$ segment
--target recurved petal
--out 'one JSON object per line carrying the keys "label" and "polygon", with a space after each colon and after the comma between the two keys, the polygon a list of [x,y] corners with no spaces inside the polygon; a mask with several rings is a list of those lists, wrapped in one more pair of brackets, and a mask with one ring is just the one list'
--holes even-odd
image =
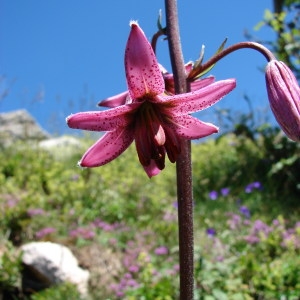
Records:
{"label": "recurved petal", "polygon": [[193,91],[197,91],[195,90],[201,89],[211,84],[215,81],[215,77],[213,76],[208,76],[208,77],[191,82],[191,90]]}
{"label": "recurved petal", "polygon": [[172,115],[183,115],[203,110],[213,105],[223,97],[235,88],[236,84],[235,79],[229,79],[227,80],[217,81],[217,82],[210,84],[203,88],[189,93],[180,94],[172,96],[156,96],[155,99],[156,102],[164,102],[168,101],[171,107],[170,111]]}
{"label": "recurved petal", "polygon": [[110,131],[105,134],[91,147],[87,151],[79,162],[79,166],[84,167],[96,167],[104,165],[116,158],[126,150],[133,141],[133,131],[125,128],[119,128],[114,131]]}
{"label": "recurved petal", "polygon": [[70,115],[66,120],[67,121],[67,125],[71,128],[86,130],[93,131],[109,131],[114,130],[118,127],[123,127],[129,124],[129,119],[127,113],[132,111],[138,104],[132,104],[130,105],[125,105],[104,111],[98,111],[82,112]]}
{"label": "recurved petal", "polygon": [[122,105],[131,103],[131,101],[128,90],[127,92],[126,90],[125,92],[123,92],[114,96],[107,98],[99,102],[98,105],[99,106],[112,108],[117,107]]}
{"label": "recurved petal", "polygon": [[185,115],[183,116],[174,116],[173,119],[174,123],[170,126],[175,130],[176,134],[184,138],[189,140],[201,138],[205,137],[214,133],[218,133],[218,127],[210,123],[203,122],[189,115]]}
{"label": "recurved petal", "polygon": [[149,178],[150,178],[157,175],[161,172],[161,169],[159,169],[155,161],[156,160],[151,160],[150,164],[147,166],[143,166],[145,171],[147,174]]}
{"label": "recurved petal", "polygon": [[125,53],[125,68],[128,87],[131,98],[134,99],[147,95],[156,95],[164,92],[164,81],[155,55],[151,46],[142,30],[136,22],[131,22],[131,31],[127,43]]}

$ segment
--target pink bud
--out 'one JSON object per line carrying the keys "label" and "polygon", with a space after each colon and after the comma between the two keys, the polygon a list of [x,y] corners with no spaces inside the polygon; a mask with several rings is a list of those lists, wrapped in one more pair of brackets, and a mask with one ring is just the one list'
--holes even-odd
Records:
{"label": "pink bud", "polygon": [[271,108],[277,121],[287,136],[294,141],[300,141],[300,89],[297,80],[292,72],[283,62],[275,60],[271,60],[266,67],[266,82],[268,95]]}

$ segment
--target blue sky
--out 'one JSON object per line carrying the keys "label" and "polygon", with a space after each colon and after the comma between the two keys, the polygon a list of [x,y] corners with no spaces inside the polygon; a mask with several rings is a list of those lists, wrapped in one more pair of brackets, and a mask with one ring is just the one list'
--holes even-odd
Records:
{"label": "blue sky", "polygon": [[[104,1],[94,0],[83,1],[77,0],[53,0],[49,1],[27,0],[0,0],[0,93],[8,88],[9,94],[0,101],[0,112],[26,108],[44,128],[52,133],[62,133],[69,132],[64,122],[65,117],[78,111],[98,109],[95,104],[102,99],[120,92],[126,89],[126,82],[124,72],[124,51],[129,32],[129,20],[137,20],[150,40],[157,29],[156,24],[159,8],[164,13],[164,1],[155,0],[151,1],[131,0]],[[262,19],[265,8],[272,8],[272,1],[261,0],[251,1],[230,0],[224,1],[178,0],[180,30],[183,52],[185,61],[194,60],[198,57],[202,44],[206,45],[205,60],[211,56],[227,36],[229,45],[245,40],[244,31],[246,30],[262,39],[272,39],[274,34],[265,28],[257,32],[252,29]],[[260,54],[252,50],[241,50],[224,59],[211,72],[217,79],[236,78],[238,85],[235,91],[225,98],[215,107],[222,108],[231,108],[235,111],[244,111],[247,107],[242,95],[247,94],[253,102],[253,106],[260,111],[268,107],[265,85],[264,75],[259,69],[264,68],[266,61]],[[158,61],[170,70],[167,42],[160,39],[157,47]],[[208,121],[213,121],[219,126],[215,117],[215,109],[211,108],[198,114],[199,118]],[[270,122],[274,122],[273,116],[269,116]]]}

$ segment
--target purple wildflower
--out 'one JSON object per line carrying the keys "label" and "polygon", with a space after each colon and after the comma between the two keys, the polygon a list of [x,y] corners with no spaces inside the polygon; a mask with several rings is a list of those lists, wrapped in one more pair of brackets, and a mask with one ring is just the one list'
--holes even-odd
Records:
{"label": "purple wildflower", "polygon": [[89,239],[93,239],[95,235],[95,232],[88,228],[79,227],[79,228],[72,230],[69,232],[69,236],[72,237],[77,238],[81,238],[89,240]]}
{"label": "purple wildflower", "polygon": [[250,226],[251,224],[250,220],[244,220],[243,223],[245,226]]}
{"label": "purple wildflower", "polygon": [[6,201],[6,205],[8,208],[12,208],[16,206],[19,202],[21,200],[17,198],[16,199],[14,195],[10,194],[6,194],[2,195],[3,197]]}
{"label": "purple wildflower", "polygon": [[180,268],[179,264],[175,264],[173,267],[173,269],[177,272],[179,272]]}
{"label": "purple wildflower", "polygon": [[163,220],[167,222],[173,222],[177,220],[177,214],[173,213],[175,212],[166,211],[163,217]]}
{"label": "purple wildflower", "polygon": [[241,214],[245,216],[246,218],[250,218],[250,213],[249,209],[245,206],[240,206],[239,210]]}
{"label": "purple wildflower", "polygon": [[209,198],[212,200],[216,200],[218,197],[218,192],[214,190],[210,192],[209,193]]}
{"label": "purple wildflower", "polygon": [[124,293],[123,291],[116,291],[116,296],[122,298],[126,295]]}
{"label": "purple wildflower", "polygon": [[232,231],[233,230],[234,230],[240,227],[241,223],[242,219],[241,221],[241,216],[237,214],[231,213],[229,214],[231,217],[232,218],[228,219],[227,223]]}
{"label": "purple wildflower", "polygon": [[108,241],[111,246],[116,246],[118,241],[117,240],[116,238],[110,238],[112,239],[108,239],[110,240]]}
{"label": "purple wildflower", "polygon": [[131,265],[130,267],[129,265],[128,271],[132,273],[136,273],[139,272],[140,269],[138,265]]}
{"label": "purple wildflower", "polygon": [[173,269],[168,269],[165,271],[167,276],[174,276],[178,273]]}
{"label": "purple wildflower", "polygon": [[167,247],[163,246],[161,246],[157,248],[154,250],[154,253],[157,255],[165,255],[169,253],[167,252],[169,252]]}
{"label": "purple wildflower", "polygon": [[139,286],[138,282],[134,279],[133,279],[131,274],[129,273],[125,273],[123,277],[118,284],[113,284],[110,286],[111,288],[115,293],[116,297],[120,299],[124,299],[125,294],[126,290],[134,288],[138,288]]}
{"label": "purple wildflower", "polygon": [[261,190],[263,189],[263,187],[261,183],[257,181],[258,182],[253,182],[252,184],[254,189]]}
{"label": "purple wildflower", "polygon": [[50,234],[55,232],[57,230],[54,228],[50,227],[46,227],[40,230],[35,233],[36,238],[41,239],[46,236]]}
{"label": "purple wildflower", "polygon": [[214,237],[216,234],[216,232],[214,228],[208,228],[206,231],[207,235],[210,237]]}
{"label": "purple wildflower", "polygon": [[132,279],[129,279],[127,282],[127,286],[134,288],[137,288],[139,285],[136,280]]}
{"label": "purple wildflower", "polygon": [[117,223],[110,224],[106,222],[101,220],[102,219],[96,219],[93,223],[92,221],[92,225],[105,231],[112,231],[118,227],[120,225]]}
{"label": "purple wildflower", "polygon": [[46,212],[41,208],[37,208],[35,209],[28,209],[27,212],[28,216],[32,217],[38,215],[42,215]]}
{"label": "purple wildflower", "polygon": [[249,185],[245,187],[245,192],[247,193],[251,193],[252,191],[252,189]]}
{"label": "purple wildflower", "polygon": [[276,227],[280,225],[280,221],[278,219],[274,219],[272,222],[272,226],[273,225]]}
{"label": "purple wildflower", "polygon": [[260,238],[256,236],[252,235],[249,235],[245,237],[244,240],[250,244],[257,244],[260,240]]}
{"label": "purple wildflower", "polygon": [[78,181],[80,177],[78,174],[73,174],[75,175],[72,175],[70,179],[73,181]]}
{"label": "purple wildflower", "polygon": [[125,279],[132,279],[132,274],[130,273],[125,273],[124,276]]}
{"label": "purple wildflower", "polygon": [[260,220],[256,220],[253,225],[253,229],[252,227],[254,233],[262,232],[268,235],[272,230],[267,224]]}
{"label": "purple wildflower", "polygon": [[222,188],[221,191],[220,190],[222,196],[227,196],[229,194],[230,190],[229,188]]}
{"label": "purple wildflower", "polygon": [[260,182],[253,182],[249,184],[245,187],[245,192],[247,193],[251,193],[254,189],[258,189],[261,190],[262,188],[262,186]]}

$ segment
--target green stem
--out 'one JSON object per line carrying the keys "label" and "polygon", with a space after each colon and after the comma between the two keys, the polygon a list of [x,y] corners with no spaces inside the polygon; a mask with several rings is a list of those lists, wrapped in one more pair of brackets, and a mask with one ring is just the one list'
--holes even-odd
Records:
{"label": "green stem", "polygon": [[[179,237],[180,280],[180,300],[193,300],[194,278],[194,249],[193,226],[193,205],[192,182],[191,151],[191,141],[181,140],[181,152],[176,162],[177,184],[178,209]],[[167,33],[172,68],[172,72],[174,77],[175,90],[176,94],[183,93],[189,91],[189,87],[187,83],[183,57],[181,48],[177,12],[177,4],[176,0],[165,0],[166,13]]]}

